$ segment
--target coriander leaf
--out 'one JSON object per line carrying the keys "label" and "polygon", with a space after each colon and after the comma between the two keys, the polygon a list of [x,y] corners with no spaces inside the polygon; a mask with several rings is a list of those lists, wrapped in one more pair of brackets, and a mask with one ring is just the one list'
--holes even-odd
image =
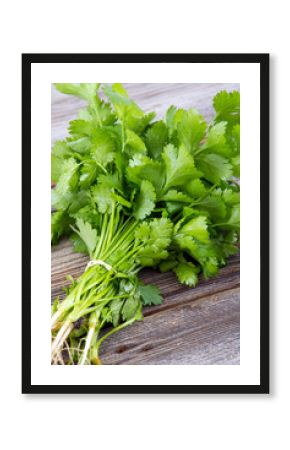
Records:
{"label": "coriander leaf", "polygon": [[91,148],[90,152],[91,156],[97,163],[101,167],[105,167],[114,160],[115,156],[117,139],[114,138],[111,132],[106,127],[101,129],[96,129],[93,137],[91,141]]}
{"label": "coriander leaf", "polygon": [[170,271],[175,267],[177,266],[178,262],[173,255],[171,255],[165,260],[160,262],[159,267],[159,269],[161,272],[162,273]]}
{"label": "coriander leaf", "polygon": [[73,120],[69,122],[69,126],[68,130],[71,136],[75,137],[76,139],[84,137],[91,137],[94,131],[94,126],[92,121],[85,120],[81,119],[76,119],[78,120]]}
{"label": "coriander leaf", "polygon": [[205,179],[213,183],[218,185],[224,180],[231,178],[232,174],[232,166],[227,159],[217,154],[211,153],[206,154],[202,153],[197,156],[195,160],[198,168],[203,172]]}
{"label": "coriander leaf", "polygon": [[146,130],[145,137],[145,143],[148,150],[149,156],[155,159],[159,158],[165,145],[168,143],[168,131],[166,126],[163,121],[159,121],[154,123]]}
{"label": "coriander leaf", "polygon": [[85,207],[89,202],[89,196],[88,192],[83,190],[75,192],[71,192],[61,193],[56,190],[58,189],[51,189],[51,200],[52,206],[58,210],[67,211],[71,215],[78,211],[79,209]]}
{"label": "coriander leaf", "polygon": [[64,200],[67,200],[68,204],[68,211],[70,215],[73,214],[82,208],[90,203],[90,196],[88,191],[86,190],[79,190],[78,192],[68,193],[65,197],[64,195]]}
{"label": "coriander leaf", "polygon": [[135,155],[129,162],[129,166],[126,173],[128,181],[133,183],[139,186],[141,185],[142,180],[146,180],[152,183],[158,196],[160,192],[164,181],[164,170],[162,162],[157,161],[143,155]]}
{"label": "coriander leaf", "polygon": [[193,237],[201,242],[206,243],[209,241],[209,234],[207,228],[207,221],[206,217],[202,216],[198,216],[200,217],[193,218],[190,220],[184,225],[182,227],[179,231],[180,234],[185,233],[185,234]]}
{"label": "coriander leaf", "polygon": [[51,214],[51,240],[52,244],[56,244],[60,237],[68,231],[69,231],[72,220],[69,216],[65,211],[57,211]]}
{"label": "coriander leaf", "polygon": [[217,258],[213,257],[210,257],[201,262],[202,266],[203,274],[206,279],[211,277],[217,274],[219,267],[218,263]]}
{"label": "coriander leaf", "polygon": [[51,156],[51,181],[55,183],[57,183],[60,176],[61,176],[62,172],[62,168],[64,160],[63,159],[58,157],[52,153]]}
{"label": "coriander leaf", "polygon": [[233,127],[227,135],[227,141],[230,146],[231,146],[233,154],[240,154],[240,124],[237,124],[233,126]]}
{"label": "coriander leaf", "polygon": [[61,158],[67,158],[71,156],[71,152],[66,141],[62,140],[58,140],[53,143],[52,151],[53,155],[58,157]]}
{"label": "coriander leaf", "polygon": [[159,289],[157,286],[148,284],[146,285],[139,283],[138,290],[141,296],[141,298],[143,305],[147,306],[154,305],[158,305],[162,304],[162,297]]}
{"label": "coriander leaf", "polygon": [[231,163],[233,167],[233,175],[238,178],[240,177],[240,155],[238,155],[231,159]]}
{"label": "coriander leaf", "polygon": [[120,192],[122,192],[122,183],[118,172],[113,172],[115,173],[109,173],[105,175],[99,175],[97,179],[99,185],[100,184],[108,188],[117,190]]}
{"label": "coriander leaf", "polygon": [[135,293],[134,295],[131,295],[125,300],[124,305],[122,309],[122,317],[124,321],[126,321],[132,319],[135,315],[140,307],[140,297],[139,295]]}
{"label": "coriander leaf", "polygon": [[93,160],[87,159],[89,160],[85,160],[81,167],[80,172],[80,177],[79,184],[81,188],[85,189],[89,188],[96,178],[97,172],[97,166],[95,161]]}
{"label": "coriander leaf", "polygon": [[77,228],[72,227],[72,228],[79,236],[84,242],[88,250],[90,256],[92,256],[94,250],[98,241],[98,238],[96,230],[92,228],[92,227],[89,223],[85,222],[81,219],[77,219],[76,224]]}
{"label": "coriander leaf", "polygon": [[232,229],[238,231],[239,231],[240,225],[240,206],[241,205],[237,204],[233,206],[230,211],[230,215],[228,219],[223,223],[219,224],[213,224],[217,227],[221,227],[224,229]]}
{"label": "coriander leaf", "polygon": [[227,122],[219,122],[214,125],[209,129],[207,137],[205,143],[201,146],[200,151],[208,151],[219,154],[222,156],[229,157],[232,153],[232,148],[228,145],[226,137]]}
{"label": "coriander leaf", "polygon": [[89,198],[89,201],[87,205],[78,209],[75,213],[71,212],[70,216],[75,219],[81,219],[85,222],[87,222],[91,224],[93,228],[97,229],[100,224],[101,220],[101,216],[97,210],[92,198]]}
{"label": "coriander leaf", "polygon": [[197,285],[198,281],[198,274],[199,270],[197,266],[196,266],[191,262],[180,262],[177,266],[173,268],[173,270],[176,274],[178,279],[181,283],[191,287]]}
{"label": "coriander leaf", "polygon": [[87,112],[86,119],[95,119],[98,125],[109,125],[115,121],[115,117],[113,113],[109,104],[101,100],[98,95],[98,91],[101,83],[82,83],[78,84],[66,83],[54,83],[57,90],[63,93],[77,96],[87,101],[89,105]]}
{"label": "coriander leaf", "polygon": [[70,237],[71,240],[73,244],[74,251],[78,253],[89,254],[86,244],[84,242],[77,233],[73,233]]}
{"label": "coriander leaf", "polygon": [[210,195],[198,203],[198,208],[202,211],[206,212],[212,220],[219,220],[225,218],[226,214],[227,211],[226,206],[221,196],[214,193]]}
{"label": "coriander leaf", "polygon": [[216,122],[226,121],[231,126],[239,123],[240,119],[240,93],[237,91],[229,92],[225,91],[221,91],[214,97],[213,102],[214,108],[216,112],[216,116],[215,121]]}
{"label": "coriander leaf", "polygon": [[111,212],[113,200],[112,196],[112,192],[110,188],[109,187],[102,184],[94,185],[91,191],[92,195],[92,198],[97,205],[98,209],[101,214],[105,214],[107,212]]}
{"label": "coriander leaf", "polygon": [[65,141],[55,141],[52,148],[51,157],[51,180],[56,183],[57,183],[62,173],[63,162],[71,156],[71,151]]}
{"label": "coriander leaf", "polygon": [[62,165],[62,172],[58,180],[56,191],[58,194],[63,195],[70,191],[74,191],[77,188],[79,179],[78,171],[79,165],[73,158],[70,158],[66,160],[65,159]]}
{"label": "coriander leaf", "polygon": [[121,84],[116,83],[110,86],[106,84],[103,89],[104,93],[108,97],[112,104],[120,121],[124,124],[125,127],[134,131],[140,134],[151,121],[155,117],[155,113],[151,113],[146,115],[144,113],[137,105],[134,101],[130,99],[126,91]]}
{"label": "coriander leaf", "polygon": [[162,156],[164,160],[166,168],[166,181],[165,185],[164,190],[165,191],[171,187],[181,186],[186,184],[192,178],[192,174],[195,169],[194,161],[192,157],[185,147],[181,146],[179,149],[175,148],[172,144],[168,144],[164,149]]}
{"label": "coriander leaf", "polygon": [[126,131],[126,141],[125,150],[130,157],[137,153],[138,154],[146,154],[147,152],[146,146],[142,139],[134,132],[132,130],[128,129]]}
{"label": "coriander leaf", "polygon": [[109,305],[111,313],[113,326],[115,327],[119,324],[121,317],[121,312],[124,302],[124,300],[122,299],[114,299]]}
{"label": "coriander leaf", "polygon": [[169,107],[166,113],[166,124],[169,130],[169,136],[171,137],[174,131],[174,119],[177,109],[176,107],[172,105],[172,106]]}
{"label": "coriander leaf", "polygon": [[155,207],[156,195],[154,187],[150,182],[146,180],[142,180],[140,187],[140,191],[134,203],[135,203],[133,215],[138,220],[142,220],[149,215],[150,215],[154,208]]}
{"label": "coriander leaf", "polygon": [[183,188],[192,198],[197,199],[205,195],[207,191],[205,186],[203,182],[199,179],[198,178],[193,180],[192,180],[187,183],[183,186]]}
{"label": "coriander leaf", "polygon": [[222,195],[224,202],[228,205],[236,205],[240,204],[240,193],[239,191],[235,191],[231,189],[228,188],[223,191],[222,190]]}
{"label": "coriander leaf", "polygon": [[177,191],[177,190],[172,189],[170,190],[160,198],[160,200],[165,201],[177,202],[186,203],[190,203],[192,202],[192,198],[182,192]]}
{"label": "coriander leaf", "polygon": [[64,94],[67,94],[77,96],[85,100],[90,101],[92,97],[96,94],[99,88],[100,84],[101,83],[81,83],[77,84],[69,83],[55,83],[54,85],[58,91]]}
{"label": "coriander leaf", "polygon": [[172,231],[173,227],[171,221],[165,218],[158,219],[154,219],[149,222],[140,224],[135,233],[135,238],[139,247],[138,260],[144,267],[149,266],[154,266],[163,259],[166,259],[168,255],[168,248],[172,238]]}
{"label": "coriander leaf", "polygon": [[177,132],[179,143],[184,145],[189,152],[193,152],[197,148],[205,133],[207,125],[203,117],[196,110],[192,109],[187,111],[180,109],[176,111],[174,118],[174,126]]}
{"label": "coriander leaf", "polygon": [[92,150],[92,142],[91,138],[87,137],[82,137],[77,139],[73,139],[71,138],[67,139],[67,144],[71,151],[77,153],[81,155],[89,154]]}

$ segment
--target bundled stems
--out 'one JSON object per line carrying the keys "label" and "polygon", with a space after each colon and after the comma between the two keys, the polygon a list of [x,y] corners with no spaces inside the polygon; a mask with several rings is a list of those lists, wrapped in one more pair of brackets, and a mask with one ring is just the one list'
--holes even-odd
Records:
{"label": "bundled stems", "polygon": [[137,313],[133,318],[113,328],[98,340],[99,332],[106,322],[106,317],[104,313],[109,302],[115,300],[128,298],[132,293],[120,293],[119,281],[134,276],[139,269],[136,258],[140,249],[136,244],[134,231],[139,222],[131,218],[124,221],[113,204],[110,221],[105,213],[101,229],[100,237],[95,250],[91,256],[91,260],[83,274],[79,278],[71,287],[67,296],[59,305],[57,311],[52,315],[51,326],[53,336],[51,354],[52,364],[63,364],[63,349],[70,348],[67,341],[74,328],[74,323],[84,318],[88,320],[87,334],[83,341],[83,346],[81,356],[77,352],[76,361],[68,361],[82,365],[92,362],[100,364],[98,353],[100,345],[106,337],[132,323],[139,317]]}

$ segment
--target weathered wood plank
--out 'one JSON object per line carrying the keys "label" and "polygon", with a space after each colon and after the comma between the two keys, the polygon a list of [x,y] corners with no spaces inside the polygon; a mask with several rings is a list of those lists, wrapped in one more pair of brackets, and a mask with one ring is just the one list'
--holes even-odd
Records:
{"label": "weathered wood plank", "polygon": [[207,296],[194,301],[191,299],[172,308],[152,314],[149,321],[146,317],[143,322],[135,323],[129,331],[125,329],[120,332],[117,338],[113,336],[104,341],[100,356],[104,364],[239,364],[239,288],[234,289]]}
{"label": "weathered wood plank", "polygon": [[[239,364],[239,256],[232,257],[228,265],[221,270],[219,275],[209,280],[202,280],[194,290],[178,284],[173,273],[161,274],[152,270],[145,270],[140,274],[144,282],[158,284],[164,297],[164,303],[156,307],[148,307],[144,309],[145,320],[134,325],[108,338],[101,347],[101,356],[104,364]],[[155,110],[161,118],[171,104],[186,108],[196,107],[209,121],[213,113],[211,102],[214,94],[222,89],[240,89],[238,84],[151,84],[143,83],[125,85],[131,97],[146,111]],[[69,284],[65,277],[68,273],[77,278],[82,272],[88,261],[87,257],[73,252],[71,244],[67,239],[63,239],[58,246],[52,248],[52,266],[51,270],[52,300],[58,295],[64,297],[63,287]],[[57,93],[52,87],[52,142],[65,137],[68,121],[75,117],[78,111],[84,104],[81,100]]]}

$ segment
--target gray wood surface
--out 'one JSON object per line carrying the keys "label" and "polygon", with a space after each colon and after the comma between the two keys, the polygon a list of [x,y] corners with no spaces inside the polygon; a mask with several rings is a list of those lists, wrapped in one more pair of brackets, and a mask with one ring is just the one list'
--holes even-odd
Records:
{"label": "gray wood surface", "polygon": [[[240,364],[240,297],[239,293],[240,273],[239,256],[231,257],[228,265],[222,269],[217,276],[209,280],[201,280],[199,285],[193,289],[180,285],[172,273],[161,274],[152,270],[143,270],[141,276],[145,282],[153,283],[159,286],[164,298],[164,303],[159,306],[144,308],[144,321],[135,324],[109,337],[101,346],[101,357],[104,364],[134,364],[138,365],[165,364]],[[130,95],[145,111],[155,110],[160,118],[171,104],[185,108],[195,107],[210,121],[213,114],[212,98],[220,89],[240,89],[238,84],[143,84],[124,84]],[[51,268],[51,288],[52,300],[58,295],[64,297],[63,287],[68,284],[65,277],[68,273],[75,277],[81,274],[88,260],[86,256],[74,253],[68,239],[64,239],[56,246],[52,247]],[[79,109],[85,104],[76,98],[59,94],[52,86],[52,142],[65,137],[68,121],[76,117]]]}

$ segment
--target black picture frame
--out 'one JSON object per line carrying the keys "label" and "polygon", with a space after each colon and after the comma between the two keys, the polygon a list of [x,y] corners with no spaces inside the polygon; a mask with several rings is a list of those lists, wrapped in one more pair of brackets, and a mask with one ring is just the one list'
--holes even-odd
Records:
{"label": "black picture frame", "polygon": [[[269,393],[269,62],[270,58],[269,54],[234,54],[229,54],[22,54],[22,61],[22,393],[45,394],[63,393],[72,394],[219,394],[248,394]],[[113,385],[31,385],[31,378],[31,64],[36,63],[97,63],[103,63],[201,63],[256,63],[260,65],[260,222],[260,260],[261,264],[260,279],[260,383],[256,385]]]}

